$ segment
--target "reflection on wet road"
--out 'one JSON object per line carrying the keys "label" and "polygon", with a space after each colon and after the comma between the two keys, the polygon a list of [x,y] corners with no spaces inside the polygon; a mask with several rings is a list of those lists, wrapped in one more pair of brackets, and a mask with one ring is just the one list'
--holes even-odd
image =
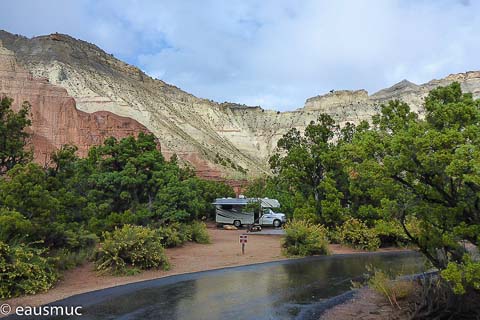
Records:
{"label": "reflection on wet road", "polygon": [[365,265],[371,265],[384,270],[393,270],[399,273],[408,274],[421,272],[424,267],[422,256],[412,252],[397,253],[367,254],[309,258],[241,267],[176,276],[113,288],[85,294],[67,299],[61,302],[70,305],[81,303],[84,307],[84,319],[297,319],[318,319],[318,310],[323,300],[350,290],[352,279],[359,279],[366,271]]}

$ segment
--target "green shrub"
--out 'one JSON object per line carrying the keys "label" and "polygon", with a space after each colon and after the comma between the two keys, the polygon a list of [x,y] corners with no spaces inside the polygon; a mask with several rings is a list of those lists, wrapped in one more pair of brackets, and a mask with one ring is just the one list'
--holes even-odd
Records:
{"label": "green shrub", "polygon": [[66,230],[64,234],[65,234],[65,247],[73,251],[78,251],[85,248],[91,248],[95,246],[98,242],[98,237],[94,234],[89,232],[82,228],[78,228],[77,230]]}
{"label": "green shrub", "polygon": [[55,267],[61,271],[68,270],[81,265],[91,258],[95,250],[94,247],[88,247],[86,248],[80,249],[77,251],[73,251],[63,248],[56,251],[53,255],[55,262]]}
{"label": "green shrub", "polygon": [[330,243],[338,244],[342,242],[341,241],[339,233],[339,229],[337,228],[327,228],[327,235]]}
{"label": "green shrub", "polygon": [[153,213],[152,211],[142,207],[139,207],[134,210],[129,209],[122,212],[110,212],[100,224],[96,218],[92,218],[90,222],[91,226],[95,230],[100,230],[105,231],[112,230],[116,227],[120,227],[126,224],[135,225],[146,225],[150,223],[152,219]]}
{"label": "green shrub", "polygon": [[192,241],[192,229],[189,224],[184,223],[180,223],[176,222],[176,223],[171,224],[172,228],[176,229],[179,235],[179,239],[180,237],[181,244],[183,244],[187,242]]}
{"label": "green shrub", "polygon": [[365,250],[374,251],[378,249],[380,245],[380,241],[374,229],[370,229],[362,222],[354,218],[351,218],[345,222],[339,227],[338,231],[338,235],[341,243],[359,249]]}
{"label": "green shrub", "polygon": [[33,294],[45,291],[52,287],[55,283],[57,279],[57,274],[50,260],[45,257],[46,250],[37,249],[24,244],[14,246],[10,246],[4,242],[0,242],[0,298],[5,299],[18,296],[25,294]]}
{"label": "green shrub", "polygon": [[164,226],[157,229],[156,230],[157,236],[161,239],[161,243],[164,247],[169,248],[175,247],[183,244],[184,243],[180,237],[178,230],[170,226]]}
{"label": "green shrub", "polygon": [[307,206],[299,208],[295,208],[293,214],[293,218],[296,220],[302,220],[307,221],[313,223],[317,223],[319,219],[319,218],[315,211],[315,208],[311,206]]}
{"label": "green shrub", "polygon": [[33,226],[31,221],[27,220],[23,215],[16,211],[12,211],[4,208],[0,208],[0,241],[7,243],[18,240],[22,240],[28,237],[33,231]]}
{"label": "green shrub", "polygon": [[164,225],[157,228],[155,230],[158,236],[162,238],[161,241],[164,247],[171,248],[183,245],[185,243],[191,241],[199,243],[210,243],[210,239],[205,223],[197,221],[195,221],[189,224],[183,223],[173,223],[169,225]]}
{"label": "green shrub", "polygon": [[376,220],[374,229],[380,241],[382,246],[393,246],[391,245],[400,246],[405,246],[409,244],[409,239],[405,233],[400,223],[396,220]]}
{"label": "green shrub", "polygon": [[472,288],[475,290],[480,291],[480,261],[474,261],[469,254],[465,254],[463,258],[461,263],[449,262],[446,269],[442,270],[441,273],[442,278],[448,281],[452,288],[455,294],[465,294],[468,288]]}
{"label": "green shrub", "polygon": [[286,234],[283,240],[283,247],[286,255],[299,256],[320,255],[329,254],[327,232],[325,228],[321,225],[317,225],[303,220],[294,220],[285,225],[285,230]]}
{"label": "green shrub", "polygon": [[116,274],[127,274],[131,268],[145,269],[156,268],[168,269],[168,263],[161,240],[157,232],[146,227],[126,225],[121,228],[118,228],[111,232],[104,232],[104,241],[96,252],[94,258],[97,271],[105,271]]}
{"label": "green shrub", "polygon": [[179,246],[187,242],[192,240],[192,230],[188,225],[184,224],[176,223],[166,226],[162,226],[156,229],[157,236],[161,238],[161,242],[164,247],[170,248]]}
{"label": "green shrub", "polygon": [[191,235],[191,241],[198,242],[196,243],[206,244],[210,243],[210,237],[207,230],[206,224],[202,222],[196,221],[195,221],[190,225]]}

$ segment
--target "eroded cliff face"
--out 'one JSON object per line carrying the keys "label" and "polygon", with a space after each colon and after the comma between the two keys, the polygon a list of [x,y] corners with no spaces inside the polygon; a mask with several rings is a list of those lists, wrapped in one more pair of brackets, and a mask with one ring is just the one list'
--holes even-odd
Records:
{"label": "eroded cliff face", "polygon": [[230,103],[219,104],[205,99],[198,98],[160,80],[152,79],[137,68],[122,62],[93,45],[64,35],[56,34],[29,39],[0,31],[0,37],[5,47],[14,52],[20,64],[37,77],[49,78],[50,83],[65,88],[70,96],[74,97],[79,109],[86,112],[109,111],[118,115],[133,118],[150,130],[161,140],[163,152],[167,155],[175,153],[182,159],[193,164],[201,175],[212,178],[225,177],[237,179],[268,172],[268,159],[275,149],[278,139],[293,127],[303,130],[312,120],[316,120],[321,113],[328,113],[342,124],[349,122],[357,123],[362,120],[366,120],[379,111],[381,104],[392,99],[399,99],[409,103],[412,109],[422,115],[422,100],[432,88],[456,81],[460,82],[464,91],[473,93],[475,97],[480,97],[480,72],[470,72],[453,75],[418,86],[406,80],[369,96],[365,90],[349,91],[336,91],[308,99],[304,107],[288,112],[279,112]]}
{"label": "eroded cliff face", "polygon": [[99,111],[90,114],[77,109],[73,98],[68,94],[66,89],[49,83],[47,79],[34,78],[30,73],[16,63],[13,52],[3,48],[0,41],[0,96],[7,96],[14,99],[12,108],[17,111],[25,100],[31,104],[31,114],[32,126],[28,129],[32,134],[32,143],[34,147],[34,160],[41,165],[45,165],[49,163],[51,153],[65,144],[73,144],[79,147],[78,154],[86,157],[89,147],[100,144],[108,137],[113,136],[117,138],[121,138],[131,135],[136,135],[140,132],[149,133],[148,129],[134,120],[116,115],[106,111]]}
{"label": "eroded cliff face", "polygon": [[[75,100],[79,109],[86,112],[109,111],[121,116],[133,118],[149,129],[161,140],[163,152],[168,155],[175,153],[182,159],[193,164],[200,175],[213,178],[221,176],[236,177],[235,173],[248,168],[254,172],[261,168],[263,157],[257,153],[256,141],[252,141],[252,135],[245,131],[243,124],[238,122],[230,109],[204,99],[199,99],[161,81],[150,78],[139,70],[116,59],[90,44],[62,35],[54,35],[29,39],[0,31],[0,39],[5,47],[13,51],[18,61],[35,76],[48,78],[50,82],[66,89]],[[235,144],[231,141],[233,136]]]}

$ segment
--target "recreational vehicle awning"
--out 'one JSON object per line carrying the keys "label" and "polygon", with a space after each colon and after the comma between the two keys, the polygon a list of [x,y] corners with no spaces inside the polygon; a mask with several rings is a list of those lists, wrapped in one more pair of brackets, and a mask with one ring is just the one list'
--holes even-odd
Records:
{"label": "recreational vehicle awning", "polygon": [[253,202],[252,199],[242,198],[217,198],[213,204],[216,205],[246,205],[251,202]]}
{"label": "recreational vehicle awning", "polygon": [[246,205],[253,202],[260,201],[263,208],[278,208],[280,207],[280,203],[275,199],[261,198],[217,198],[213,204],[216,205]]}

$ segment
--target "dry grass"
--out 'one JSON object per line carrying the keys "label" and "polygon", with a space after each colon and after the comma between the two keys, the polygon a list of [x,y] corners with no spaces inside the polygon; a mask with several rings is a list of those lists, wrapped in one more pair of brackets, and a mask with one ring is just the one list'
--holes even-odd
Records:
{"label": "dry grass", "polygon": [[369,286],[382,295],[386,297],[392,306],[395,306],[399,309],[401,309],[399,301],[405,299],[413,294],[415,289],[415,283],[411,280],[397,280],[391,279],[384,271],[375,270],[373,276],[369,280]]}

